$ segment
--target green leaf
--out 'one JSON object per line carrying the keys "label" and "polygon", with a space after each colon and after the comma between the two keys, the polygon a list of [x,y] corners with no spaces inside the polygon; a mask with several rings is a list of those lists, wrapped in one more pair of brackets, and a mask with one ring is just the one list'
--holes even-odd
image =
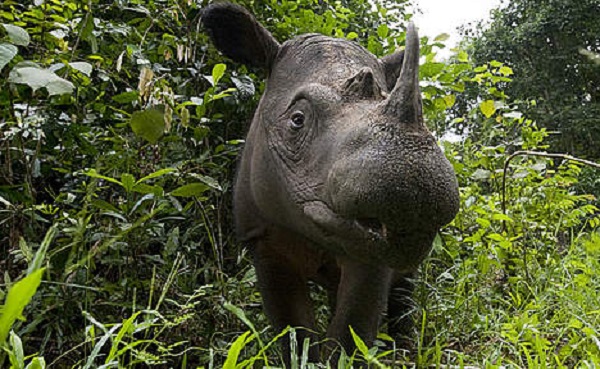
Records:
{"label": "green leaf", "polygon": [[226,65],[221,63],[220,64],[216,64],[213,68],[212,73],[212,85],[215,87],[223,76],[226,70]]}
{"label": "green leaf", "polygon": [[81,38],[89,43],[92,49],[92,54],[96,54],[98,49],[97,40],[94,34],[94,17],[89,12],[84,18],[84,22],[81,22],[81,27],[80,32]]}
{"label": "green leaf", "polygon": [[46,367],[45,359],[42,357],[34,357],[25,369],[45,369]]}
{"label": "green leaf", "polygon": [[457,59],[458,57],[458,61],[465,63],[467,63],[469,62],[469,58],[468,54],[464,51],[460,51],[458,54]]}
{"label": "green leaf", "polygon": [[133,187],[133,191],[138,193],[145,194],[152,194],[156,196],[162,196],[164,192],[164,191],[163,187],[156,185],[153,186],[142,183],[138,183]]}
{"label": "green leaf", "polygon": [[125,335],[131,331],[135,321],[141,312],[142,311],[137,311],[130,317],[124,321],[116,336],[112,338],[112,343],[110,351],[108,355],[105,360],[105,364],[107,365],[118,355],[118,351],[117,351],[121,344]]}
{"label": "green leaf", "polygon": [[165,128],[164,114],[162,110],[157,108],[150,108],[146,110],[133,113],[130,121],[130,125],[134,133],[138,136],[143,138],[153,144],[155,143],[163,136]]}
{"label": "green leaf", "polygon": [[504,241],[505,239],[503,236],[497,233],[491,233],[486,236],[487,238],[497,242]]}
{"label": "green leaf", "polygon": [[444,101],[445,101],[446,105],[447,108],[451,108],[455,103],[456,99],[456,96],[454,95],[447,95],[443,97]]}
{"label": "green leaf", "polygon": [[133,188],[136,182],[134,176],[128,173],[124,173],[126,174],[122,174],[121,179],[122,185],[127,192],[130,192]]}
{"label": "green leaf", "polygon": [[226,360],[223,366],[223,369],[236,369],[236,365],[240,354],[243,348],[250,342],[251,342],[254,337],[251,331],[247,331],[236,339],[229,349],[228,351]]}
{"label": "green leaf", "polygon": [[497,213],[492,216],[492,219],[495,220],[504,221],[513,222],[513,219],[506,215],[501,213]]}
{"label": "green leaf", "polygon": [[262,346],[263,346],[259,336],[258,332],[250,319],[248,319],[243,310],[240,308],[227,302],[223,305],[227,310],[231,312],[249,327],[256,337],[261,347]]}
{"label": "green leaf", "polygon": [[14,68],[9,75],[8,81],[12,83],[25,84],[32,88],[33,92],[34,92],[41,88],[46,88],[50,96],[65,94],[71,94],[74,89],[74,85],[70,82],[58,76],[53,72],[49,70],[32,67],[24,67],[22,68]]}
{"label": "green leaf", "polygon": [[443,33],[435,37],[434,41],[437,42],[441,42],[445,41],[449,39],[450,35],[446,33]]}
{"label": "green leaf", "polygon": [[481,102],[479,107],[483,114],[488,118],[490,118],[496,111],[495,105],[493,100],[487,100],[482,102]]}
{"label": "green leaf", "polygon": [[1,43],[0,46],[0,71],[17,55],[18,51],[17,47],[13,45],[5,43]]}
{"label": "green leaf", "polygon": [[193,183],[182,186],[172,191],[171,195],[175,196],[184,197],[190,197],[199,196],[211,188],[204,183],[196,182],[198,183]]}
{"label": "green leaf", "polygon": [[176,172],[178,170],[174,168],[163,168],[140,179],[135,183],[138,184],[154,178],[160,177],[170,173]]}
{"label": "green leaf", "polygon": [[136,90],[131,90],[133,91],[129,91],[121,93],[112,97],[112,100],[119,103],[126,104],[124,103],[129,103],[135,101],[139,98],[139,92]]}
{"label": "green leaf", "polygon": [[73,63],[69,63],[69,66],[74,69],[89,77],[91,76],[91,71],[92,73],[93,68],[91,64],[86,62],[71,62]]}
{"label": "green leaf", "polygon": [[57,225],[53,225],[46,233],[45,237],[35,255],[34,259],[30,265],[27,273],[30,274],[40,269],[45,259],[46,254],[51,242],[53,241],[58,231],[57,229]]}
{"label": "green leaf", "polygon": [[358,38],[358,34],[355,32],[351,32],[346,35],[346,39],[351,40]]}
{"label": "green leaf", "polygon": [[508,76],[513,74],[513,70],[509,67],[505,66],[502,66],[499,70],[500,73],[505,76]]}
{"label": "green leaf", "polygon": [[30,42],[30,37],[26,30],[18,26],[13,25],[9,24],[2,24],[6,31],[9,37],[9,40],[14,44],[20,46],[28,46]]}
{"label": "green leaf", "polygon": [[216,179],[213,178],[208,176],[198,175],[193,175],[194,178],[198,179],[210,187],[217,190],[222,191],[222,188]]}
{"label": "green leaf", "polygon": [[429,62],[422,65],[420,69],[420,77],[424,78],[428,77],[430,78],[435,76],[441,73],[446,64],[442,63],[433,63]]}
{"label": "green leaf", "polygon": [[109,211],[113,212],[118,213],[119,211],[115,206],[103,200],[99,199],[93,199],[92,201],[92,205],[96,207],[97,209]]}
{"label": "green leaf", "polygon": [[95,169],[91,169],[89,170],[83,173],[83,174],[93,178],[103,179],[104,180],[123,186],[122,182],[114,178],[98,174],[96,170]]}
{"label": "green leaf", "polygon": [[35,271],[16,283],[9,289],[0,319],[0,346],[4,343],[13,324],[16,319],[22,319],[22,314],[23,310],[30,301],[37,289],[41,281],[42,276],[45,269],[42,268]]}
{"label": "green leaf", "polygon": [[475,179],[476,180],[483,180],[491,178],[491,171],[479,168],[472,174],[471,178]]}
{"label": "green leaf", "polygon": [[369,356],[369,352],[368,348],[364,342],[355,332],[351,326],[349,328],[354,342],[356,346],[359,351],[364,357],[368,357]]}
{"label": "green leaf", "polygon": [[9,340],[11,349],[9,352],[9,359],[12,365],[12,368],[23,368],[23,366],[25,359],[22,342],[19,336],[13,331],[11,331]]}
{"label": "green leaf", "polygon": [[387,37],[389,32],[389,27],[386,25],[388,24],[382,23],[377,29],[377,33],[380,38],[382,38],[382,39]]}

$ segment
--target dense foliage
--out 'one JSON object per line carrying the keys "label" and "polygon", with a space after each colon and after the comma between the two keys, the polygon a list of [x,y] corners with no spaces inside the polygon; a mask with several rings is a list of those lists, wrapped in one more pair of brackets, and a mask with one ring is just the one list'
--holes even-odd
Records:
{"label": "dense foliage", "polygon": [[[490,26],[477,31],[471,44],[474,63],[487,63],[493,60],[501,60],[517,71],[514,80],[506,89],[506,93],[514,99],[521,101],[519,108],[556,136],[552,138],[553,150],[581,155],[596,159],[600,158],[600,148],[592,143],[600,139],[600,65],[593,61],[600,52],[600,4],[595,0],[572,1],[565,0],[538,1],[534,0],[513,0],[505,3],[501,10],[494,12]],[[536,105],[527,104],[531,100],[536,100]]]}
{"label": "dense foliage", "polygon": [[[276,332],[268,331],[245,248],[235,242],[230,217],[231,180],[246,126],[263,88],[261,73],[227,61],[210,46],[198,23],[198,12],[207,3],[182,0],[60,1],[4,1],[0,5],[0,299],[4,303],[0,323],[0,367],[139,367],[245,367],[276,362]],[[415,343],[411,350],[393,353],[362,348],[357,357],[382,365],[393,358],[421,366],[432,364],[472,364],[487,367],[592,367],[600,365],[600,234],[596,198],[573,190],[581,177],[582,165],[565,160],[518,154],[518,150],[547,151],[549,130],[523,112],[539,95],[504,93],[522,84],[523,70],[503,64],[502,55],[475,67],[464,51],[447,63],[437,62],[434,54],[443,45],[444,35],[434,40],[422,39],[421,79],[427,120],[454,166],[461,186],[462,209],[456,220],[442,231],[417,283]],[[368,0],[241,1],[282,41],[298,33],[317,32],[356,40],[377,55],[384,55],[403,45],[404,33],[393,26],[408,19],[407,2],[380,0],[374,8]],[[324,306],[318,310],[319,324],[325,327],[328,311]],[[315,299],[324,300],[322,292],[315,288]],[[24,309],[25,320],[17,321]],[[505,169],[509,155],[515,155]]]}

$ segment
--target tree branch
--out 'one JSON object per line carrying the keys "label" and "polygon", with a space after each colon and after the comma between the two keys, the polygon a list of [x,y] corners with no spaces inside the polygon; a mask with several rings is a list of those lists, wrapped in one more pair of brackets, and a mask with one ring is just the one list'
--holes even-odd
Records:
{"label": "tree branch", "polygon": [[557,153],[552,153],[529,151],[516,151],[508,157],[504,165],[503,177],[502,182],[502,210],[504,215],[506,215],[506,179],[509,166],[511,160],[518,156],[533,156],[551,158],[557,158],[580,163],[589,166],[600,169],[600,164],[598,163],[587,160],[574,157],[570,155]]}

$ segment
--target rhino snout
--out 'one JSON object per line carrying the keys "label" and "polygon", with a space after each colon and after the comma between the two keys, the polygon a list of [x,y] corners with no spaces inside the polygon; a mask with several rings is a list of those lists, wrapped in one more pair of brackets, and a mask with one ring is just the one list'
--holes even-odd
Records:
{"label": "rhino snout", "polygon": [[399,264],[422,259],[426,254],[438,229],[452,220],[458,211],[459,200],[456,179],[451,166],[431,136],[411,136],[393,139],[394,146],[389,142],[366,143],[355,151],[341,156],[333,165],[329,173],[325,188],[327,205],[322,205],[322,224],[326,225],[330,232],[346,239],[363,240],[362,246],[348,253],[363,253],[362,247],[367,243],[368,255],[375,255],[385,263],[401,268]]}

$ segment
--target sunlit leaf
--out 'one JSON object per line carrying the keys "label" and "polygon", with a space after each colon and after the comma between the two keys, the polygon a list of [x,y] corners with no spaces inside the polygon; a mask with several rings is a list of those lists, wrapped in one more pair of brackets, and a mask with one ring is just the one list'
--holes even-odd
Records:
{"label": "sunlit leaf", "polygon": [[30,37],[26,30],[18,26],[13,25],[9,24],[2,24],[6,31],[9,37],[9,40],[14,44],[20,46],[28,46],[30,42]]}
{"label": "sunlit leaf", "polygon": [[446,105],[447,108],[451,108],[455,103],[456,99],[456,96],[454,95],[445,95],[444,98]]}
{"label": "sunlit leaf", "polygon": [[496,112],[496,108],[493,100],[487,100],[482,102],[481,102],[479,106],[483,114],[488,118],[489,118]]}
{"label": "sunlit leaf", "polygon": [[247,344],[253,340],[254,336],[251,331],[247,331],[236,339],[233,343],[229,349],[227,353],[227,357],[223,365],[223,369],[233,369],[237,368],[236,363],[237,365],[238,358],[243,349]]}
{"label": "sunlit leaf", "polygon": [[5,341],[12,326],[16,319],[22,319],[22,314],[23,310],[29,302],[35,293],[41,281],[45,269],[42,268],[35,271],[13,285],[9,290],[0,317],[0,345]]}
{"label": "sunlit leaf", "polygon": [[46,69],[42,69],[33,67],[25,67],[23,68],[14,68],[10,73],[8,81],[12,83],[25,84],[32,88],[34,92],[41,88],[46,88],[50,96],[54,95],[71,94],[74,89],[74,85],[70,82],[58,76],[53,72]]}
{"label": "sunlit leaf", "polygon": [[0,44],[0,71],[16,56],[18,52],[18,48],[16,46],[9,44],[5,43],[1,43],[3,44]]}
{"label": "sunlit leaf", "polygon": [[502,66],[499,70],[499,72],[505,76],[508,76],[513,74],[513,70],[509,67],[505,66]]}
{"label": "sunlit leaf", "polygon": [[77,70],[83,74],[89,77],[90,77],[92,72],[93,68],[91,64],[86,62],[73,62],[68,64],[70,67]]}
{"label": "sunlit leaf", "polygon": [[220,64],[216,64],[213,68],[212,73],[212,83],[215,87],[223,76],[226,70],[226,65],[221,63]]}
{"label": "sunlit leaf", "polygon": [[377,29],[377,35],[381,38],[385,38],[387,37],[389,32],[389,28],[387,24],[383,23]]}
{"label": "sunlit leaf", "polygon": [[351,326],[349,328],[354,342],[358,350],[363,356],[367,356],[369,355],[369,351],[367,346],[360,336],[357,335]]}

